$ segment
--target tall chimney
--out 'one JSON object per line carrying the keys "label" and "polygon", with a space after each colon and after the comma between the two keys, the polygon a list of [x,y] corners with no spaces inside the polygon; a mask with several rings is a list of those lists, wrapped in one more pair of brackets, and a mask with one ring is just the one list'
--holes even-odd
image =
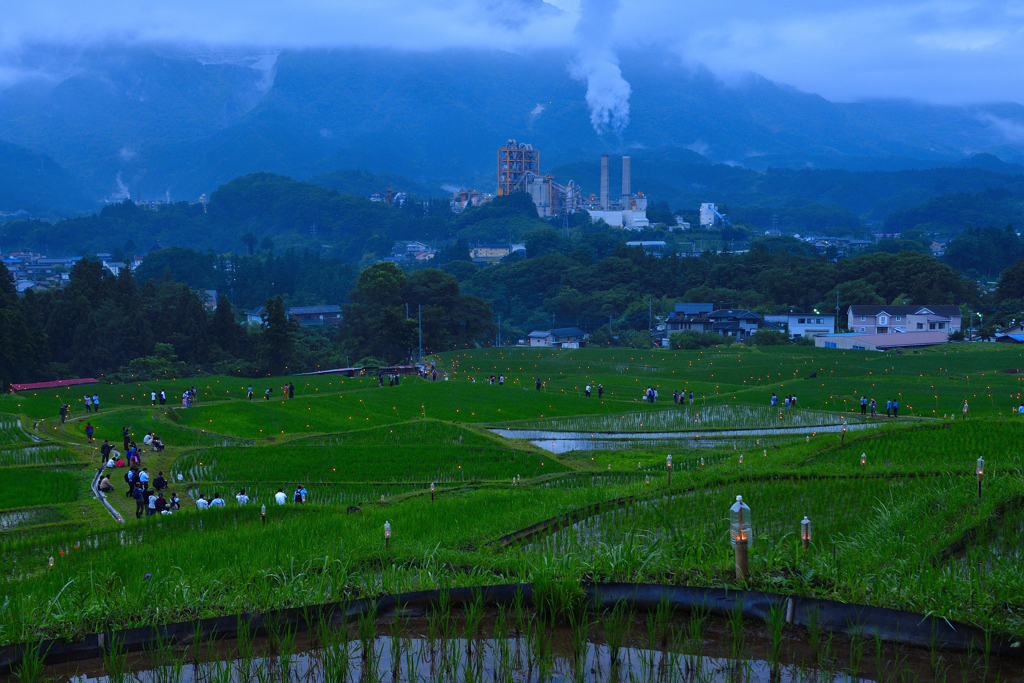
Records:
{"label": "tall chimney", "polygon": [[627,155],[622,157],[622,193],[621,200],[623,209],[628,209],[631,192],[630,163],[630,156]]}
{"label": "tall chimney", "polygon": [[601,168],[600,191],[600,202],[601,210],[607,211],[609,203],[609,156],[606,154],[601,156]]}

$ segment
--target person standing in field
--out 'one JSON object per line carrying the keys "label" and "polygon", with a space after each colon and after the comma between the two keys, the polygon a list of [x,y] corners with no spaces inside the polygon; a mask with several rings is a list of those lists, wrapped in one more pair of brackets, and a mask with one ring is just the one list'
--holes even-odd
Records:
{"label": "person standing in field", "polygon": [[[61,424],[64,424],[68,413],[67,405],[62,403],[59,412],[61,420]],[[1024,406],[1021,407],[1024,408]]]}
{"label": "person standing in field", "polygon": [[84,397],[84,401],[85,407],[87,413],[91,413],[91,407],[92,405],[91,396],[87,395]]}
{"label": "person standing in field", "polygon": [[877,415],[876,407],[876,403],[875,399],[871,398],[869,406],[870,408],[870,414],[872,417],[876,417]]}
{"label": "person standing in field", "polygon": [[90,422],[87,422],[87,425],[85,427],[85,433],[89,442],[94,442],[93,434],[94,436],[94,429]]}
{"label": "person standing in field", "polygon": [[541,390],[542,383],[540,378],[538,377],[535,382],[537,392]]}
{"label": "person standing in field", "polygon": [[157,395],[155,391],[154,391],[152,392],[151,393],[151,406],[155,406],[156,405]]}
{"label": "person standing in field", "polygon": [[[773,392],[771,396],[770,404],[772,408],[777,407],[778,403],[778,399],[777,394]],[[692,404],[692,399],[691,402]]]}
{"label": "person standing in field", "polygon": [[94,394],[92,397],[93,410],[96,414],[99,412],[100,400],[98,394]]}
{"label": "person standing in field", "polygon": [[277,493],[274,496],[275,502],[279,505],[285,505],[287,501],[287,495],[284,493],[283,488],[279,488]]}
{"label": "person standing in field", "polygon": [[585,396],[588,398],[592,397],[591,396],[591,387],[588,383],[585,388]]}
{"label": "person standing in field", "polygon": [[166,395],[164,390],[159,391],[159,401],[160,405],[165,405],[166,401]]}
{"label": "person standing in field", "polygon": [[886,401],[886,406],[885,406],[887,418],[891,417],[892,400],[888,399]]}
{"label": "person standing in field", "polygon": [[694,402],[694,398],[692,390],[689,393],[689,405],[691,405],[692,406]]}
{"label": "person standing in field", "polygon": [[253,389],[252,385],[248,385],[248,400],[251,401],[253,400]]}
{"label": "person standing in field", "polygon": [[867,400],[866,397],[862,396],[860,400],[861,409],[861,413],[862,415],[866,415],[867,404]]}
{"label": "person standing in field", "polygon": [[899,406],[898,400],[893,400],[892,406],[893,412],[893,416],[894,418],[898,418],[898,414]]}
{"label": "person standing in field", "polygon": [[249,498],[246,494],[244,487],[236,496],[236,501],[237,499],[239,505],[245,505],[249,502]]}

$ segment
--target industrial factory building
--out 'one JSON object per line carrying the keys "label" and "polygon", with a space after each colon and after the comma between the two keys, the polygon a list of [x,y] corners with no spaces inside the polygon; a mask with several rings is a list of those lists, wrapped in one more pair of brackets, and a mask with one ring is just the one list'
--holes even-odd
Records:
{"label": "industrial factory building", "polygon": [[600,196],[585,198],[572,179],[565,185],[555,182],[552,175],[540,175],[540,152],[531,145],[510,139],[497,153],[497,195],[501,196],[520,191],[527,192],[533,200],[540,217],[546,218],[586,210],[594,221],[602,219],[611,226],[640,230],[650,225],[646,216],[647,200],[641,191],[632,195],[630,185],[630,156],[623,156],[622,193],[617,199],[610,199],[609,191],[608,155],[601,155],[601,165]]}
{"label": "industrial factory building", "polygon": [[592,221],[602,219],[611,226],[639,230],[650,226],[646,215],[647,199],[642,192],[631,194],[631,181],[630,156],[622,156],[622,183],[621,194],[618,199],[610,199],[609,194],[609,155],[601,155],[600,197],[597,201],[587,201],[585,208],[590,214]]}

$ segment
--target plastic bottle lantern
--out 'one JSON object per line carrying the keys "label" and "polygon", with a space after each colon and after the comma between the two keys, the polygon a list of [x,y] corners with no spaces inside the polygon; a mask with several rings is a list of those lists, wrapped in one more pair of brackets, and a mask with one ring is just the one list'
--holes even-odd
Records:
{"label": "plastic bottle lantern", "polygon": [[751,515],[749,507],[742,502],[742,496],[737,495],[735,504],[730,508],[730,538],[734,551],[736,577],[738,581],[745,581],[749,573],[748,552],[752,542]]}
{"label": "plastic bottle lantern", "polygon": [[982,457],[978,457],[976,464],[976,470],[978,486],[978,496],[980,500],[982,493],[982,482],[984,471],[984,461]]}
{"label": "plastic bottle lantern", "polygon": [[261,519],[263,523],[265,523],[266,511],[266,506],[265,504],[261,506]]}
{"label": "plastic bottle lantern", "polygon": [[608,471],[611,471],[611,465],[609,462],[608,467]]}
{"label": "plastic bottle lantern", "polygon": [[705,461],[703,457],[701,457],[700,460],[700,466],[703,467],[705,466]]}
{"label": "plastic bottle lantern", "polygon": [[739,464],[742,465],[743,463],[743,457],[742,453],[739,457]]}
{"label": "plastic bottle lantern", "polygon": [[51,570],[54,566],[54,557],[52,556],[50,556],[48,562],[49,568],[51,568]]}
{"label": "plastic bottle lantern", "polygon": [[645,479],[645,484],[649,485],[650,483],[650,477],[648,474]]}
{"label": "plastic bottle lantern", "polygon": [[384,526],[384,530],[386,546],[386,550],[389,549],[389,545],[391,534],[391,526],[389,522],[385,520]]}
{"label": "plastic bottle lantern", "polygon": [[737,495],[735,504],[730,508],[730,538],[732,546],[735,547],[738,542],[745,542],[748,548],[752,543],[751,514],[749,507],[744,503],[741,495]]}
{"label": "plastic bottle lantern", "polygon": [[668,485],[671,486],[672,459],[672,455],[668,453],[666,460],[666,464],[668,479]]}
{"label": "plastic bottle lantern", "polygon": [[808,517],[806,515],[801,522],[801,537],[803,548],[808,548],[811,538],[811,523]]}
{"label": "plastic bottle lantern", "polygon": [[862,453],[861,457],[861,461],[862,469],[866,466],[866,453]]}

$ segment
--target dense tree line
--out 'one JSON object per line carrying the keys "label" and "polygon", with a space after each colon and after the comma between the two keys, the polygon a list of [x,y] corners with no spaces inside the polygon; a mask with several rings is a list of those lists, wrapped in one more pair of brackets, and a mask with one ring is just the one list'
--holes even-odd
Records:
{"label": "dense tree line", "polygon": [[946,264],[920,252],[870,253],[832,263],[806,244],[790,238],[757,239],[746,253],[706,252],[696,257],[650,255],[609,238],[608,233],[582,234],[567,239],[550,230],[527,234],[527,257],[510,256],[497,265],[472,272],[462,283],[464,290],[492,302],[495,314],[501,314],[510,334],[550,327],[553,314],[557,324],[586,326],[592,330],[611,321],[613,328],[648,328],[651,312],[667,313],[675,300],[715,302],[719,307],[740,307],[763,311],[816,307],[820,310],[835,310],[837,289],[841,308],[856,303],[908,302],[942,304],[979,302],[978,288]]}

